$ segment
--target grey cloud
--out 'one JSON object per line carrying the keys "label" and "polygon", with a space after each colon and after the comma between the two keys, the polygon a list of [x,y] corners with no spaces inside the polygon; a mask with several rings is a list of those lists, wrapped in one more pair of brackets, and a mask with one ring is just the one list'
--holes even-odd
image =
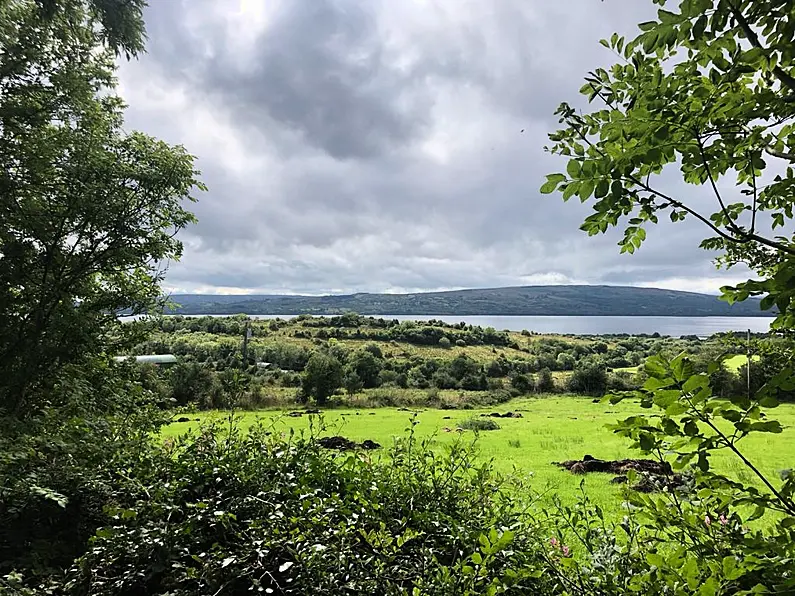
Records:
{"label": "grey cloud", "polygon": [[565,162],[543,153],[547,133],[557,126],[552,111],[560,101],[582,102],[576,94],[585,71],[609,63],[615,58],[597,42],[615,30],[631,34],[654,8],[637,0],[536,2],[482,0],[470,2],[464,12],[458,2],[441,0],[423,5],[382,0],[299,0],[253,3],[271,9],[259,29],[235,15],[241,0],[152,0],[146,15],[150,52],[139,62],[121,66],[121,80],[129,105],[128,124],[194,151],[210,191],[194,206],[200,223],[183,234],[187,246],[182,262],[172,265],[167,280],[173,287],[188,290],[226,289],[310,293],[507,285],[547,281],[633,284],[684,277],[716,276],[709,255],[696,247],[706,230],[692,222],[654,227],[645,246],[632,257],[618,255],[619,230],[591,239],[577,229],[591,207],[538,194],[544,174],[565,169]]}

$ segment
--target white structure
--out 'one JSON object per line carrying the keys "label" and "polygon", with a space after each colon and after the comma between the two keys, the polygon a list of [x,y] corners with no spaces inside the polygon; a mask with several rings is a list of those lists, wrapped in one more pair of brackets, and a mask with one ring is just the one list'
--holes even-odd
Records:
{"label": "white structure", "polygon": [[173,364],[177,362],[176,356],[169,354],[162,354],[158,355],[150,355],[128,356],[117,356],[112,359],[117,362],[122,362],[133,359],[137,362],[151,363],[156,364]]}

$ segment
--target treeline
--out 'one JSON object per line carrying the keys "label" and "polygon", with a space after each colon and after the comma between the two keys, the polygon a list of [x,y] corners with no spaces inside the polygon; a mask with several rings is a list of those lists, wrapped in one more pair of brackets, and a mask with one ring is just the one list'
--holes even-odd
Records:
{"label": "treeline", "polygon": [[[462,324],[450,325],[437,320],[420,324],[347,315],[327,318],[299,317],[293,320],[250,321],[244,316],[225,318],[204,317],[200,318],[167,317],[157,322],[158,333],[136,347],[135,353],[170,353],[178,355],[180,362],[169,370],[148,373],[150,387],[179,406],[192,405],[201,408],[260,407],[288,400],[324,402],[332,398],[342,401],[367,389],[388,388],[428,390],[428,403],[434,403],[437,390],[457,390],[463,392],[488,392],[492,403],[527,394],[561,392],[600,396],[606,392],[637,389],[646,380],[640,366],[647,357],[660,353],[670,356],[687,350],[697,370],[706,372],[706,362],[726,353],[734,353],[747,346],[731,335],[703,341],[694,336],[680,339],[643,336],[583,340],[563,337],[535,337],[519,346],[508,333]],[[727,397],[746,393],[748,372],[744,367],[738,372],[724,368],[714,375],[715,393]],[[770,353],[761,360],[751,362],[751,389],[764,385],[779,363]],[[442,341],[457,333],[482,346],[491,344],[492,359],[474,358],[467,353],[467,344],[450,345]],[[423,355],[402,350],[400,344],[412,341],[421,345],[436,344],[441,350]],[[245,363],[242,356],[243,335],[249,329],[251,335]],[[503,341],[517,346],[504,351]],[[294,341],[295,337],[311,341]]]}

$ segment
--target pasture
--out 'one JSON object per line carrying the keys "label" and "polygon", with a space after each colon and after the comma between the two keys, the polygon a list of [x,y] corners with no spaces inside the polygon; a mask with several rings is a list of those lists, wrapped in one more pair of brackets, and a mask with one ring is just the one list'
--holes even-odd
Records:
{"label": "pasture", "polygon": [[[556,492],[565,502],[573,499],[582,481],[590,498],[615,515],[620,511],[622,486],[610,484],[611,474],[573,475],[555,466],[552,462],[582,458],[586,453],[603,460],[641,456],[630,448],[628,441],[612,433],[606,425],[626,416],[639,413],[654,414],[649,410],[643,410],[638,403],[628,400],[616,405],[593,403],[592,398],[573,396],[543,396],[515,400],[498,407],[469,410],[418,409],[413,411],[393,408],[329,409],[319,415],[292,417],[287,415],[290,410],[267,410],[233,413],[243,428],[259,423],[271,428],[272,432],[309,431],[311,425],[319,436],[340,435],[359,442],[369,438],[388,448],[396,436],[404,435],[415,419],[415,436],[429,438],[440,447],[460,436],[470,441],[476,438],[472,431],[456,432],[457,426],[464,420],[493,412],[519,412],[522,418],[495,418],[501,429],[477,433],[476,444],[480,458],[492,461],[497,472],[526,478],[533,490],[547,496]],[[782,434],[758,434],[741,441],[741,449],[761,471],[777,482],[780,470],[795,467],[795,404],[786,404],[768,413],[786,427]],[[232,412],[215,412],[190,414],[191,422],[175,422],[163,429],[163,436],[172,437],[198,428],[207,421],[228,419]],[[713,457],[713,465],[720,471],[745,482],[754,481],[732,453],[723,452]]]}

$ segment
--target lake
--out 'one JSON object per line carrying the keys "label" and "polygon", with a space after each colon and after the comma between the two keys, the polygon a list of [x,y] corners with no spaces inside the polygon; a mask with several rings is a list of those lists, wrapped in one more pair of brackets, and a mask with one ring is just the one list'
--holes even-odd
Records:
{"label": "lake", "polygon": [[[425,321],[433,319],[453,323],[464,322],[472,325],[514,331],[526,330],[541,333],[588,335],[615,334],[649,334],[656,333],[677,337],[684,335],[708,336],[718,332],[737,331],[767,332],[773,318],[763,317],[669,317],[637,316],[631,317],[609,316],[494,316],[482,315],[478,316],[376,315],[376,318]],[[297,315],[248,315],[254,319],[292,318]]]}

